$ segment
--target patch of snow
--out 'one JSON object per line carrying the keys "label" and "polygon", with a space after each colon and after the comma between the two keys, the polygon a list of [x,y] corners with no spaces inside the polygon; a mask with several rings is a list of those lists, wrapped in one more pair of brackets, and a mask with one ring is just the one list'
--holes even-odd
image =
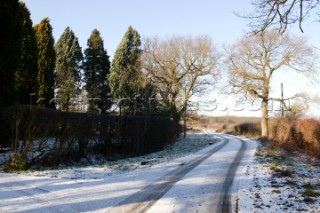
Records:
{"label": "patch of snow", "polygon": [[319,161],[311,162],[301,155],[302,154],[295,153],[295,157],[282,157],[276,161],[270,157],[262,156],[254,156],[255,159],[249,164],[247,166],[244,173],[238,177],[239,181],[239,189],[236,201],[239,213],[256,212],[254,213],[277,212],[286,212],[290,213],[295,212],[303,212],[320,213],[320,196],[309,197],[303,195],[304,191],[310,186],[316,193],[320,193],[320,165]]}
{"label": "patch of snow", "polygon": [[[167,162],[189,155],[207,147],[218,141],[212,134],[191,133],[193,134],[187,134],[186,138],[180,137],[177,142],[169,145],[160,151],[141,156],[123,159],[115,161],[106,161],[102,164],[91,165],[87,166],[69,166],[61,165],[54,169],[46,168],[42,168],[34,170],[22,171],[21,174],[33,176],[72,179],[99,179],[116,174],[127,172],[140,168],[144,168],[151,167],[158,164]],[[8,161],[9,157],[9,153],[0,153],[0,164]],[[98,156],[91,156],[90,162],[101,162]]]}
{"label": "patch of snow", "polygon": [[[70,167],[63,165],[55,169],[46,169],[25,171],[18,174],[8,174],[0,172],[0,212],[57,212],[61,211],[68,212],[104,212],[107,208],[112,207],[162,176],[220,144],[211,132],[207,134],[188,134],[186,139],[180,138],[178,142],[167,146],[164,150],[147,155],[115,161],[108,161],[98,165]],[[296,157],[286,157],[279,159],[279,164],[274,165],[274,159],[264,156],[254,156],[257,143],[252,141],[247,143],[247,150],[237,172],[232,189],[233,212],[245,213],[250,212],[307,212],[316,213],[320,212],[320,196],[302,196],[309,186],[316,193],[320,193],[320,162],[316,160],[311,161],[301,154]],[[209,203],[202,202],[208,196],[202,196],[213,192],[214,181],[223,182],[223,180],[213,180],[208,172],[210,167],[214,164],[222,168],[226,162],[231,160],[230,154],[234,154],[236,147],[230,146],[225,151],[205,161],[203,165],[195,169],[182,180],[177,183],[175,188],[168,192],[150,211],[157,212],[169,209],[175,209],[180,212],[191,211],[186,205],[182,206],[179,199],[191,204],[197,203],[196,209],[206,210]],[[0,153],[0,165],[7,161],[10,153]],[[276,172],[272,166],[278,166],[283,173]],[[97,156],[91,162],[97,162],[99,157]],[[223,173],[216,168],[216,173]],[[199,184],[206,186],[198,188]],[[210,181],[211,187],[207,186]],[[215,144],[210,145],[214,140]]]}
{"label": "patch of snow", "polygon": [[[31,171],[24,172],[17,174],[12,173],[8,174],[0,172],[0,212],[96,212],[105,212],[107,208],[114,206],[122,200],[134,193],[138,192],[142,188],[183,164],[207,152],[221,143],[216,143],[210,146],[208,142],[217,141],[213,135],[190,134],[186,140],[182,139],[177,143],[169,146],[165,150],[146,156],[142,156],[116,162],[109,162],[103,165],[88,166],[84,167],[61,168],[53,170]],[[158,164],[153,164],[141,165],[141,161],[147,159],[157,159]]]}
{"label": "patch of snow", "polygon": [[[220,211],[219,207],[221,207],[221,191],[227,175],[229,171],[229,167],[232,163],[241,147],[241,144],[237,138],[232,136],[223,135],[224,138],[230,139],[229,143],[204,161],[198,166],[188,173],[181,180],[176,183],[174,187],[170,190],[148,210],[148,213],[167,212],[188,212],[192,213],[201,212],[213,212]],[[250,149],[255,149],[256,143],[253,141],[246,141],[247,146],[245,155],[253,151]]]}

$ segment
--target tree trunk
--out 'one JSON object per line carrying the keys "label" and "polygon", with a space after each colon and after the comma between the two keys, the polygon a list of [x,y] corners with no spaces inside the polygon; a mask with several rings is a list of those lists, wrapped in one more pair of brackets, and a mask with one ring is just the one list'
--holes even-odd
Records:
{"label": "tree trunk", "polygon": [[262,111],[261,126],[261,137],[266,137],[267,139],[269,135],[268,126],[268,100],[265,98],[266,99],[262,100],[261,113]]}
{"label": "tree trunk", "polygon": [[177,110],[176,106],[175,105],[171,105],[170,109],[172,118],[175,123],[179,124],[181,119],[181,116]]}

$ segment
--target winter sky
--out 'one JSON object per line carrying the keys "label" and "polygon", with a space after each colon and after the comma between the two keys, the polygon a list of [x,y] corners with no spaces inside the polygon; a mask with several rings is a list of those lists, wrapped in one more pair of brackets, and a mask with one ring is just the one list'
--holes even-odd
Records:
{"label": "winter sky", "polygon": [[[248,30],[247,23],[249,21],[238,17],[233,13],[239,13],[252,12],[253,8],[250,4],[250,0],[230,0],[226,1],[216,0],[140,0],[135,1],[131,0],[61,0],[23,0],[27,5],[31,13],[31,17],[33,24],[37,24],[45,17],[49,17],[53,28],[53,35],[56,42],[67,26],[71,28],[79,39],[80,46],[85,50],[87,41],[93,29],[98,29],[103,37],[105,48],[112,59],[117,46],[129,25],[133,26],[140,34],[142,37],[155,35],[164,38],[174,35],[198,35],[202,34],[209,35],[217,45],[221,46],[231,44],[246,34]],[[279,93],[280,83],[284,82],[285,97],[302,91],[314,94],[320,90],[320,86],[311,83],[302,76],[298,75],[288,75],[288,72],[278,76],[273,83],[275,96]],[[304,33],[299,32],[297,26],[290,28],[290,32],[296,34],[307,37],[310,44],[320,49],[320,23],[316,21],[314,17],[309,17],[304,24]],[[252,115],[260,116],[260,112],[236,111],[230,110],[229,113],[241,116]],[[226,102],[226,97],[218,97],[212,93],[207,97],[211,100],[217,99],[216,103]],[[222,115],[227,113],[218,110],[205,113],[212,115]],[[318,117],[320,116],[320,109],[314,108],[311,114]],[[234,105],[234,103],[229,102],[225,105]]]}

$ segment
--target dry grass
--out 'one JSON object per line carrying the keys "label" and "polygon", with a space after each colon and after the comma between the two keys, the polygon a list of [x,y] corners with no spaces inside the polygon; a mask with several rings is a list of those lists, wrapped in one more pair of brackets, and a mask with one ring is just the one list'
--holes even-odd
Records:
{"label": "dry grass", "polygon": [[302,194],[303,197],[320,197],[320,192],[314,190],[316,189],[314,187],[310,185],[306,185],[304,188],[304,190]]}

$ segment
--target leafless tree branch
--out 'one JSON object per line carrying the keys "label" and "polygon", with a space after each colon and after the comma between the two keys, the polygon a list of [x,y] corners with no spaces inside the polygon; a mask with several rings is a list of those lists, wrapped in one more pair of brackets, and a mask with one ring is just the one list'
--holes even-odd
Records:
{"label": "leafless tree branch", "polygon": [[253,0],[252,4],[254,8],[252,13],[242,15],[238,13],[236,14],[239,16],[250,20],[249,26],[251,27],[254,34],[264,31],[270,28],[278,28],[279,32],[284,33],[290,24],[291,25],[297,23],[301,32],[303,32],[303,22],[308,15],[319,5],[319,0]]}

